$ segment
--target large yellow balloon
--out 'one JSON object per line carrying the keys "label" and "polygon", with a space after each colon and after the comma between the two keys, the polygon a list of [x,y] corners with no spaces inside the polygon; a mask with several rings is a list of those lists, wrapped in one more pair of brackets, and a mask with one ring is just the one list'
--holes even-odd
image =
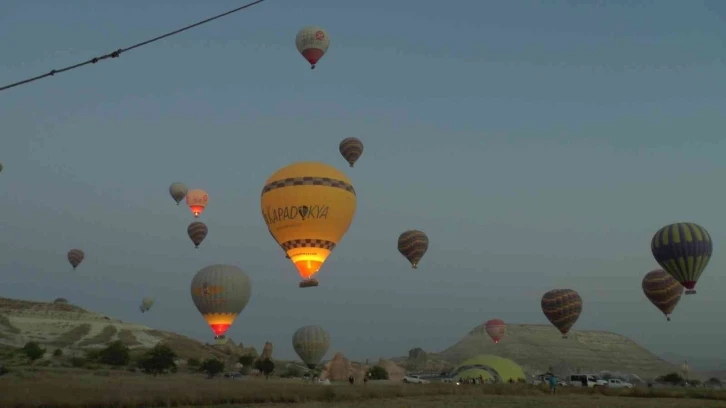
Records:
{"label": "large yellow balloon", "polygon": [[320,162],[298,162],[285,167],[274,173],[266,182],[261,194],[261,208],[263,217],[272,235],[294,263],[303,279],[309,280],[315,275],[347,231],[354,217],[356,209],[356,194],[351,182],[344,174],[333,167]]}

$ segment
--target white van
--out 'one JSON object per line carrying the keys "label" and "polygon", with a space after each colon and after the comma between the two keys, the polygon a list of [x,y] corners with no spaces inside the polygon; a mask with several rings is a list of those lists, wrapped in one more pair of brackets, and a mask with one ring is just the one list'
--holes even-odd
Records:
{"label": "white van", "polygon": [[589,388],[600,387],[606,386],[607,382],[598,376],[594,374],[574,374],[569,376],[569,381],[570,385],[574,387],[583,387],[585,386]]}

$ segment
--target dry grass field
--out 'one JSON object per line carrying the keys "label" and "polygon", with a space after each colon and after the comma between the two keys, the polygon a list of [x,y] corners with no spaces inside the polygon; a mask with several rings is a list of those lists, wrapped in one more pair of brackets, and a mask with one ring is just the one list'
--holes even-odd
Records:
{"label": "dry grass field", "polygon": [[451,384],[408,385],[383,381],[362,385],[336,384],[329,386],[306,384],[298,380],[264,379],[253,377],[238,379],[206,379],[202,375],[182,374],[155,377],[124,371],[108,370],[87,371],[70,369],[42,370],[35,368],[0,377],[0,408],[53,408],[105,408],[191,406],[229,406],[270,408],[295,403],[295,408],[333,407],[386,408],[415,407],[419,408],[438,407],[464,408],[475,407],[558,407],[562,408],[577,407],[597,408],[602,407],[650,407],[667,408],[726,407],[726,392],[701,389],[683,390],[646,389],[593,391],[561,388],[556,396],[550,395],[543,389],[525,385],[478,385],[458,386]]}

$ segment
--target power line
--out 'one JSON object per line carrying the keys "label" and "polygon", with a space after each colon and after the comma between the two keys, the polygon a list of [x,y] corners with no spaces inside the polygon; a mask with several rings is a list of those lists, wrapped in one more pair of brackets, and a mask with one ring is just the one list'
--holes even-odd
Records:
{"label": "power line", "polygon": [[1,87],[0,91],[4,91],[15,87],[29,83],[64,72],[72,70],[90,64],[96,64],[97,62],[111,58],[118,58],[121,54],[180,33],[220,18],[246,9],[265,1],[266,0],[256,0],[237,8],[193,24],[157,37],[135,44],[126,48],[122,48],[117,50],[92,59],[59,69],[55,69],[45,74],[33,77]]}

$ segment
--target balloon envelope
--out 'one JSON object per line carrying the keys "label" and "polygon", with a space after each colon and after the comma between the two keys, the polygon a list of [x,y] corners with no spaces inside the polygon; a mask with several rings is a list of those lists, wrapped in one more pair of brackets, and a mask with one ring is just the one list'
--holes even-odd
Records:
{"label": "balloon envelope", "polygon": [[349,164],[351,168],[354,167],[355,162],[359,159],[363,152],[364,148],[362,142],[358,139],[354,137],[349,137],[341,141],[339,145],[339,152]]}
{"label": "balloon envelope", "polygon": [[224,335],[233,323],[237,316],[247,305],[251,296],[251,283],[247,274],[238,267],[231,265],[214,264],[206,267],[197,272],[191,283],[191,294],[193,302],[212,330],[217,338]]}
{"label": "balloon envelope", "polygon": [[642,289],[645,295],[666,317],[670,322],[670,316],[681,298],[684,290],[683,286],[669,274],[661,269],[648,272],[644,277],[642,281]]}
{"label": "balloon envelope", "polygon": [[543,312],[549,321],[563,334],[563,338],[567,338],[567,334],[578,319],[582,311],[582,300],[580,296],[576,291],[569,289],[555,289],[545,293],[541,300],[541,307]]}
{"label": "balloon envelope", "polygon": [[178,205],[185,197],[187,195],[188,189],[185,184],[177,182],[171,184],[169,188],[169,192],[172,197],[177,204]]}
{"label": "balloon envelope", "polygon": [[315,26],[309,26],[301,29],[296,36],[296,47],[301,55],[310,63],[312,69],[314,69],[319,60],[324,56],[328,49],[330,44],[330,40],[328,34],[323,28]]}
{"label": "balloon envelope", "polygon": [[293,335],[292,340],[293,347],[295,351],[304,363],[311,369],[318,365],[327,352],[330,342],[329,334],[321,327],[316,325],[300,327]]}
{"label": "balloon envelope", "polygon": [[205,190],[196,189],[188,191],[186,198],[186,202],[194,216],[197,217],[204,211],[208,203],[209,198]]}
{"label": "balloon envelope", "polygon": [[303,279],[311,279],[318,271],[347,231],[353,219],[356,209],[356,193],[350,180],[341,172],[329,165],[316,162],[298,162],[285,167],[277,171],[266,181],[261,194],[261,212],[270,232],[278,243],[285,251]]}
{"label": "balloon envelope", "polygon": [[146,297],[142,299],[142,303],[140,307],[141,312],[143,313],[147,311],[152,307],[154,303],[154,299],[149,297]]}
{"label": "balloon envelope", "polygon": [[206,237],[208,233],[208,228],[205,223],[199,222],[193,222],[188,226],[187,230],[189,238],[191,239],[195,246],[197,249]]}
{"label": "balloon envelope", "polygon": [[696,294],[695,285],[708,264],[712,255],[713,245],[711,238],[706,229],[694,223],[684,223],[669,224],[656,232],[651,241],[651,251],[657,263],[686,289],[685,294]]}
{"label": "balloon envelope", "polygon": [[500,319],[491,319],[485,323],[485,327],[487,334],[491,337],[493,341],[497,344],[506,332],[506,326],[504,321]]}
{"label": "balloon envelope", "polygon": [[429,244],[429,240],[427,236],[424,232],[417,230],[408,230],[401,234],[398,239],[398,250],[411,264],[413,269],[416,269],[421,259],[427,251]]}
{"label": "balloon envelope", "polygon": [[67,259],[74,269],[84,260],[85,256],[85,252],[79,249],[72,249],[68,251],[67,255]]}

